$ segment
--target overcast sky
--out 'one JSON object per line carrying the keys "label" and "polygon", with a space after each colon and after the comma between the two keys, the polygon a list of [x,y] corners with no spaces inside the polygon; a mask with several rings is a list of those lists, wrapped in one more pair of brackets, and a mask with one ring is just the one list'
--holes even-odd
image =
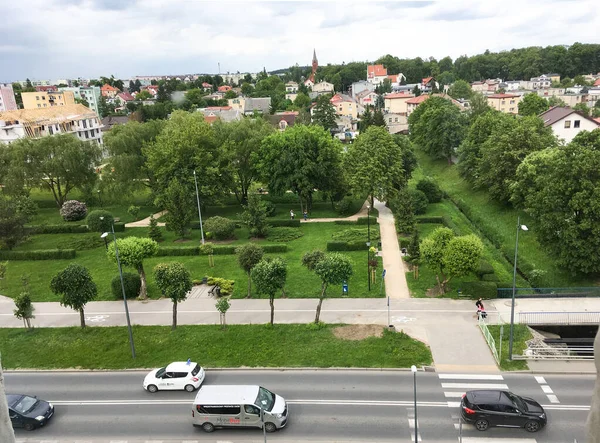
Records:
{"label": "overcast sky", "polygon": [[309,65],[315,47],[320,64],[373,60],[387,53],[400,57],[437,57],[467,55],[534,45],[541,46],[579,42],[598,43],[600,39],[600,9],[598,0],[463,0],[370,2],[362,1],[253,2],[182,0],[2,0],[0,7],[0,82],[29,79],[95,78],[112,74],[123,79],[136,75],[152,75],[198,73],[217,73],[219,62],[221,72],[255,72],[262,69],[273,70],[296,64]]}

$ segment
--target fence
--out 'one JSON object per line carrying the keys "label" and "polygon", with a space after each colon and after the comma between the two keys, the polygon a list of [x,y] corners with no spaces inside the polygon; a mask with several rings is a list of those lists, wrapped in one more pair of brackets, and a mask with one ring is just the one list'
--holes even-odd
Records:
{"label": "fence", "polygon": [[590,312],[587,311],[583,312],[518,312],[519,318],[518,323],[529,325],[561,325],[565,326],[576,325],[596,325],[600,323],[600,312]]}
{"label": "fence", "polygon": [[531,345],[524,351],[524,355],[515,355],[512,357],[516,360],[594,360],[594,351],[593,346],[579,346],[575,347],[565,346],[535,345]]}
{"label": "fence", "polygon": [[496,346],[495,341],[484,319],[480,317],[479,320],[479,326],[493,355],[495,359],[498,364],[500,363],[500,357]]}
{"label": "fence", "polygon": [[[600,287],[566,287],[561,288],[515,288],[515,298],[555,298],[578,297],[600,297]],[[497,298],[512,298],[512,288],[497,288]]]}

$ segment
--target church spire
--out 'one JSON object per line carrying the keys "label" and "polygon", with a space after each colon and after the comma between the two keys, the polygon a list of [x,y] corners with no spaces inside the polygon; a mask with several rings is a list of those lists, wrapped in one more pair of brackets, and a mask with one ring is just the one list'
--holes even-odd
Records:
{"label": "church spire", "polygon": [[313,58],[312,60],[313,64],[317,64],[318,66],[318,62],[316,54],[316,50],[314,48],[313,50]]}

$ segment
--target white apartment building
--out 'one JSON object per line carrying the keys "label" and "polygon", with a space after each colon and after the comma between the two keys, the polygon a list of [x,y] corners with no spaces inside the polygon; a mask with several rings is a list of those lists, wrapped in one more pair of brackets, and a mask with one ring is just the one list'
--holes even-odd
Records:
{"label": "white apartment building", "polygon": [[88,103],[88,107],[98,114],[99,114],[98,106],[100,101],[101,93],[100,87],[96,86],[88,87],[60,87],[58,91],[69,91],[73,92],[75,99],[83,99]]}

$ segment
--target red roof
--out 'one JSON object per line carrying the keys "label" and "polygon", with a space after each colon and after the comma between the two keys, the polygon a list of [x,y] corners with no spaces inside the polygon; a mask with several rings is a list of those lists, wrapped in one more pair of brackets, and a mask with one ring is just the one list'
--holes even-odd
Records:
{"label": "red roof", "polygon": [[370,78],[382,76],[387,76],[387,69],[381,64],[379,65],[369,65],[367,69],[368,69],[368,78]]}
{"label": "red roof", "polygon": [[223,85],[223,86],[218,87],[218,92],[226,92],[230,90],[231,90],[231,86],[227,85]]}
{"label": "red roof", "polygon": [[202,85],[205,88],[212,88],[212,85],[206,82],[203,82]]}
{"label": "red roof", "polygon": [[427,85],[432,79],[433,81],[433,77],[426,77],[428,78],[423,78],[422,81],[422,85]]}
{"label": "red roof", "polygon": [[505,98],[515,98],[519,97],[518,95],[510,94],[493,94],[486,97],[489,98],[498,99]]}
{"label": "red roof", "polygon": [[158,90],[159,86],[157,85],[150,85],[146,87],[148,88],[146,89],[157,90]]}
{"label": "red roof", "polygon": [[387,78],[391,80],[392,83],[397,83],[398,79],[398,75],[397,74],[395,75],[388,75],[388,77]]}
{"label": "red roof", "polygon": [[211,111],[226,111],[234,109],[230,106],[216,106],[214,107],[209,107],[205,108],[206,110]]}
{"label": "red roof", "polygon": [[204,116],[206,122],[210,124],[214,123],[219,117],[214,115]]}
{"label": "red roof", "polygon": [[599,78],[594,82],[593,86],[600,86],[600,78]]}
{"label": "red roof", "polygon": [[389,99],[406,98],[410,98],[414,97],[414,94],[398,93],[389,93],[384,96],[385,99]]}
{"label": "red roof", "polygon": [[101,90],[104,91],[119,91],[119,89],[111,86],[107,84],[106,84],[102,86]]}
{"label": "red roof", "polygon": [[57,87],[55,86],[36,86],[35,88],[37,92],[46,92],[57,91]]}
{"label": "red roof", "polygon": [[421,103],[430,97],[429,95],[425,94],[409,99],[406,103],[409,104],[413,104],[417,105]]}
{"label": "red roof", "polygon": [[126,101],[130,101],[134,100],[134,97],[129,93],[123,92],[125,93],[121,93],[117,94],[120,98]]}

